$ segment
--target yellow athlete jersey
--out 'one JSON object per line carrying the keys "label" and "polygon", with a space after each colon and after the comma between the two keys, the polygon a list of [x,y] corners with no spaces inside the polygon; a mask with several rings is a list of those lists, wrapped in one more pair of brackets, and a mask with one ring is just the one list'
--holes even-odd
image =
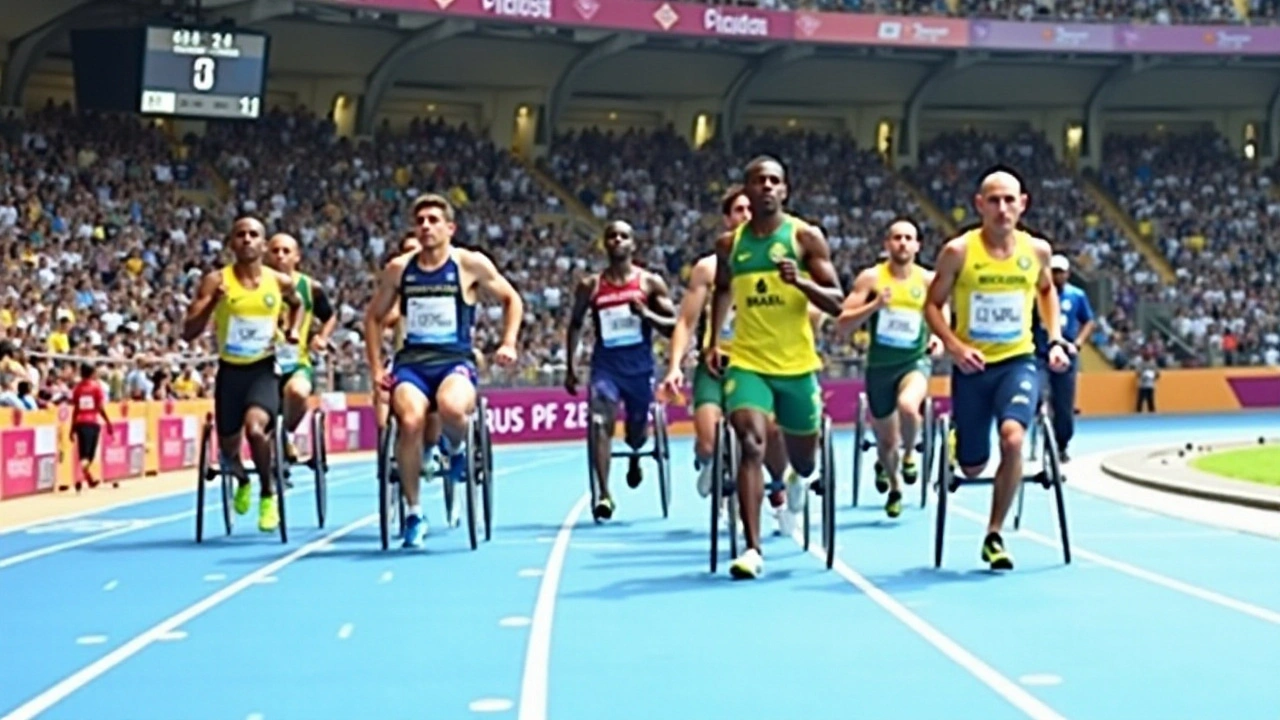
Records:
{"label": "yellow athlete jersey", "polygon": [[729,260],[735,308],[733,349],[729,366],[773,376],[796,376],[818,371],[823,365],[816,350],[813,328],[809,318],[809,300],[803,292],[783,281],[775,263],[784,258],[792,259],[801,267],[800,274],[805,277],[796,235],[804,225],[798,218],[787,215],[776,231],[766,237],[756,237],[746,222],[735,231]]}
{"label": "yellow athlete jersey", "polygon": [[1032,321],[1037,292],[1036,287],[1042,269],[1030,235],[1022,231],[1015,231],[1013,251],[1007,259],[992,258],[983,244],[980,230],[973,230],[966,234],[964,263],[954,285],[953,300],[956,333],[961,340],[982,352],[989,364],[1034,352]]}
{"label": "yellow athlete jersey", "polygon": [[274,343],[278,336],[278,324],[283,302],[281,289],[274,272],[264,268],[257,288],[248,289],[239,282],[231,266],[227,266],[222,271],[226,291],[215,309],[214,319],[219,358],[222,362],[240,365],[250,364],[273,356],[275,352]]}
{"label": "yellow athlete jersey", "polygon": [[913,263],[906,278],[900,280],[894,276],[889,261],[878,266],[875,290],[879,293],[888,292],[890,298],[886,306],[876,311],[870,324],[869,343],[866,360],[867,366],[899,365],[918,360],[926,354],[929,332],[923,316],[928,286],[925,269]]}

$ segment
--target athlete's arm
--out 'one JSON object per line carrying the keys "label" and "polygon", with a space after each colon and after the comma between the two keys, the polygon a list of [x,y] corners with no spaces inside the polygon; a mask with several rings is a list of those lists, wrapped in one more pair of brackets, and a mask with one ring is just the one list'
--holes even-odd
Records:
{"label": "athlete's arm", "polygon": [[714,258],[709,256],[698,261],[694,266],[671,334],[670,343],[669,373],[679,369],[682,360],[688,349],[691,337],[696,327],[700,313],[705,306],[708,290],[714,283],[715,278],[712,267],[715,263]]}
{"label": "athlete's arm", "polygon": [[593,276],[586,276],[581,279],[575,288],[574,295],[574,301],[566,333],[566,383],[576,384],[576,373],[575,368],[577,351],[582,329],[589,307],[595,284]]}
{"label": "athlete's arm", "polygon": [[823,328],[830,316],[817,306],[810,304],[808,308],[808,315],[815,337],[821,334]]}
{"label": "athlete's arm", "polygon": [[383,270],[379,278],[372,297],[365,311],[364,326],[365,350],[371,373],[379,377],[383,371],[382,344],[382,332],[384,319],[395,305],[396,298],[402,275],[406,265],[408,256],[391,260]]}
{"label": "athlete's arm", "polygon": [[519,331],[522,324],[524,308],[521,296],[487,256],[479,252],[469,251],[463,255],[468,266],[468,270],[481,291],[502,304],[504,324],[502,340],[499,350],[505,348],[514,353],[519,339]]}
{"label": "athlete's arm", "polygon": [[187,308],[187,312],[183,322],[182,339],[189,343],[198,338],[205,330],[218,302],[224,293],[222,273],[219,269],[208,273],[204,276],[198,288],[196,296]]}
{"label": "athlete's arm", "polygon": [[[944,344],[942,338],[935,333],[932,333],[929,342],[929,350],[930,354],[936,354],[941,351]],[[949,303],[940,308],[945,322],[950,328],[951,320],[951,308]],[[935,272],[931,270],[924,270],[924,276],[927,284],[931,284],[935,276]]]}
{"label": "athlete's arm", "polygon": [[841,312],[837,318],[837,327],[840,332],[848,332],[856,329],[860,326],[884,304],[882,296],[873,296],[874,294],[878,270],[875,266],[861,271],[856,278],[852,290],[843,303]]}
{"label": "athlete's arm", "polygon": [[1062,342],[1062,334],[1059,299],[1052,279],[1049,265],[1052,254],[1052,249],[1048,242],[1036,237],[1033,243],[1041,267],[1038,276],[1036,288],[1037,298],[1037,308],[1049,343]]}
{"label": "athlete's arm", "polygon": [[733,243],[733,232],[724,232],[716,241],[715,250],[717,262],[716,266],[711,317],[711,327],[714,331],[709,334],[709,346],[706,358],[707,367],[718,373],[720,366],[720,361],[718,349],[720,336],[719,329],[723,328],[733,301],[732,293],[731,254]]}
{"label": "athlete's arm", "polygon": [[810,278],[796,277],[795,287],[803,292],[811,303],[832,316],[839,315],[844,294],[840,286],[839,278],[831,261],[829,246],[821,232],[812,226],[805,226],[798,231],[796,236],[803,253],[802,259]]}
{"label": "athlete's arm", "polygon": [[1077,348],[1082,346],[1085,342],[1089,342],[1095,327],[1095,316],[1090,302],[1086,293],[1080,291],[1071,311],[1077,313],[1082,325],[1073,341]]}
{"label": "athlete's arm", "polygon": [[645,277],[647,302],[642,309],[645,320],[655,327],[659,333],[666,337],[670,337],[676,322],[676,311],[671,299],[669,288],[661,276],[647,271]]}
{"label": "athlete's arm", "polygon": [[305,316],[304,304],[294,279],[290,274],[270,270],[268,271],[274,273],[281,291],[282,299],[289,308],[288,339],[293,342],[300,338],[302,326]]}
{"label": "athlete's arm", "polygon": [[963,349],[964,344],[952,329],[946,311],[953,289],[964,259],[964,248],[962,240],[952,240],[944,245],[937,258],[933,278],[929,286],[924,312],[925,319],[934,335],[939,337],[949,352],[958,353]]}
{"label": "athlete's arm", "polygon": [[313,316],[322,323],[320,330],[314,337],[322,345],[327,345],[337,324],[337,315],[323,287],[317,284],[312,284],[313,304]]}

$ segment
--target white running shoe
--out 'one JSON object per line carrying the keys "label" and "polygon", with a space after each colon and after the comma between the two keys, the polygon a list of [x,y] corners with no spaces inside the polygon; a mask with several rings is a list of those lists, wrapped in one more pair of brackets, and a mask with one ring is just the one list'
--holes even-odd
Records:
{"label": "white running shoe", "polygon": [[697,491],[702,498],[707,498],[711,494],[713,475],[713,463],[708,460],[700,469],[697,481]]}
{"label": "white running shoe", "polygon": [[791,512],[796,513],[803,511],[804,505],[805,495],[808,490],[808,480],[799,476],[795,471],[789,469],[785,481],[787,486],[786,493],[786,506]]}
{"label": "white running shoe", "polygon": [[729,565],[730,575],[736,579],[756,579],[763,573],[763,559],[755,549],[747,549]]}

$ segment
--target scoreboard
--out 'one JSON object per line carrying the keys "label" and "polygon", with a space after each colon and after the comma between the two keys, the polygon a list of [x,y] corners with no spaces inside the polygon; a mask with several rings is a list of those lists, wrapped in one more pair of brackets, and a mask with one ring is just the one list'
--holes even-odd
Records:
{"label": "scoreboard", "polygon": [[143,114],[215,119],[258,119],[262,111],[269,41],[265,34],[234,28],[220,28],[146,27],[141,66],[141,87],[137,110]]}

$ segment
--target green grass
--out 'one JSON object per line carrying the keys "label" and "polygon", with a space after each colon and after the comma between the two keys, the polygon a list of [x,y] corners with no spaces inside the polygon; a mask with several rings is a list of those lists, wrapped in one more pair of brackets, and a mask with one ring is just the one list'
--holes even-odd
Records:
{"label": "green grass", "polygon": [[1236,479],[1273,486],[1280,486],[1280,445],[1266,445],[1211,453],[1195,459],[1191,462],[1191,466],[1201,471]]}

